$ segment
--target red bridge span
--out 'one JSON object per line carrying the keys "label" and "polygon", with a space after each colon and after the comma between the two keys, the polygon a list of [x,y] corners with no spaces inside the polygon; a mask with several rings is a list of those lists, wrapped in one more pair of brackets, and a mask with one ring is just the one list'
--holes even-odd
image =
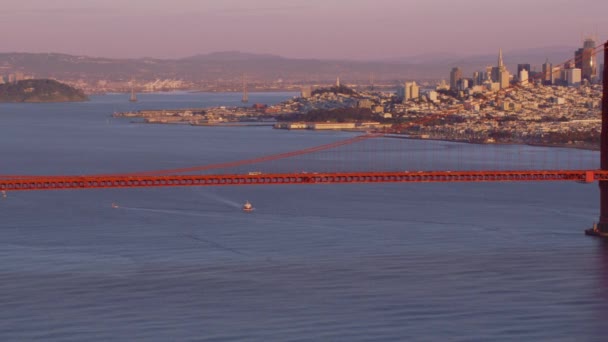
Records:
{"label": "red bridge span", "polygon": [[381,172],[350,172],[316,173],[238,174],[204,175],[165,175],[155,176],[151,175],[81,176],[48,176],[16,177],[9,179],[0,179],[0,190],[7,191],[96,189],[195,186],[218,186],[263,185],[324,184],[372,183],[430,183],[453,182],[529,182],[552,181],[573,181],[583,183],[591,183],[597,181],[608,181],[608,171],[598,170],[542,170],[528,171],[453,171]]}

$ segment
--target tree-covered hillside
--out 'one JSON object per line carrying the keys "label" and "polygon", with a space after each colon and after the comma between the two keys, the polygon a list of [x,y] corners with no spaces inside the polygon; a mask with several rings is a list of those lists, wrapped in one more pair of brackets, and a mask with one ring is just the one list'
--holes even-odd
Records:
{"label": "tree-covered hillside", "polygon": [[76,102],[87,101],[88,98],[82,91],[65,84],[49,79],[34,79],[30,80],[25,80],[14,83],[0,84],[0,102],[13,102],[17,103],[26,102],[30,103],[53,102]]}

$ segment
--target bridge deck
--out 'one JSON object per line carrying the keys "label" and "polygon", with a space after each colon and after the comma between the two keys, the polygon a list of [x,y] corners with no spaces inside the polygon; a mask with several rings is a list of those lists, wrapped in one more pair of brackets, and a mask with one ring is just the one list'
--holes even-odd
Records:
{"label": "bridge deck", "polygon": [[224,186],[247,185],[312,184],[371,183],[407,183],[430,182],[527,182],[550,181],[573,181],[590,183],[595,181],[608,180],[608,171],[596,170],[538,170],[534,171],[442,171],[392,172],[318,173],[254,174],[212,175],[162,175],[158,176],[148,175],[82,176],[15,176],[0,178],[0,190],[5,191],[94,189],[193,186]]}

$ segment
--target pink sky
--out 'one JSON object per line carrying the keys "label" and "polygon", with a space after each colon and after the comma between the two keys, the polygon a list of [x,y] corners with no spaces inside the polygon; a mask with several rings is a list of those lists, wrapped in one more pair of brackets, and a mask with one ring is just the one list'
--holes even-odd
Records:
{"label": "pink sky", "polygon": [[2,0],[0,15],[0,52],[58,52],[81,55],[113,57],[138,57],[177,58],[202,53],[230,50],[281,55],[286,57],[321,58],[380,59],[449,51],[463,55],[495,53],[501,46],[505,51],[532,47],[581,45],[581,35],[594,34],[602,41],[608,40],[608,0],[511,0],[507,1],[485,0]]}

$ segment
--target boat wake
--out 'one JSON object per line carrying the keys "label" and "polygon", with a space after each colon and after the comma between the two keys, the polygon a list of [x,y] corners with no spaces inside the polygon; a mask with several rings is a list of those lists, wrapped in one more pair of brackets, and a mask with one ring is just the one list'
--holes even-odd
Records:
{"label": "boat wake", "polygon": [[137,207],[128,207],[122,206],[119,208],[123,210],[134,211],[141,211],[146,212],[166,214],[175,215],[196,216],[201,217],[210,217],[214,215],[208,214],[203,214],[203,213],[184,210],[174,209],[176,210],[166,209],[145,208]]}
{"label": "boat wake", "polygon": [[225,204],[232,207],[240,209],[243,205],[236,202],[222,197],[216,194],[205,192],[204,191],[203,196],[209,199],[217,201],[217,202]]}

